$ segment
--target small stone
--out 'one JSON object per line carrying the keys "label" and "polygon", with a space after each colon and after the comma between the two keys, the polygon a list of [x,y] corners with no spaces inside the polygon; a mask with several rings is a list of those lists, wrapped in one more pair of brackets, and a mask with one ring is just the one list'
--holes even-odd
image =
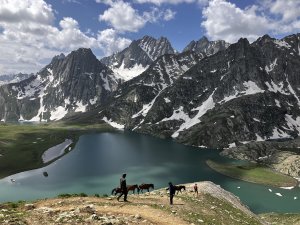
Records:
{"label": "small stone", "polygon": [[32,204],[25,204],[25,209],[27,210],[31,210],[35,208],[36,207]]}
{"label": "small stone", "polygon": [[201,219],[199,219],[196,221],[203,223],[205,222]]}
{"label": "small stone", "polygon": [[0,214],[0,218],[4,218],[4,215],[2,214]]}
{"label": "small stone", "polygon": [[176,211],[172,211],[173,214],[176,214]]}
{"label": "small stone", "polygon": [[138,214],[137,214],[133,217],[136,219],[141,219],[141,216]]}
{"label": "small stone", "polygon": [[111,200],[113,199],[109,197],[108,199],[107,197],[107,200]]}

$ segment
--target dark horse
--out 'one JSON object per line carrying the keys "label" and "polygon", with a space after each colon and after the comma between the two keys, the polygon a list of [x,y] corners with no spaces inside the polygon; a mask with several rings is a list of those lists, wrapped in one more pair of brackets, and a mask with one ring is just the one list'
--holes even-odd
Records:
{"label": "dark horse", "polygon": [[183,185],[176,185],[178,186],[173,186],[175,187],[175,191],[177,191],[177,194],[183,190],[181,189],[186,190],[186,187]]}
{"label": "dark horse", "polygon": [[130,192],[128,191],[133,191],[133,194],[135,194],[135,190],[136,188],[138,192],[138,194],[140,190],[138,185],[136,184],[134,185],[127,185],[127,191]]}
{"label": "dark horse", "polygon": [[[135,189],[136,189],[138,190],[138,194],[139,192],[139,188],[137,184],[133,185],[127,185],[127,191],[133,191],[133,195],[135,193]],[[117,187],[113,189],[111,193],[113,195],[115,195],[122,192],[120,187]]]}
{"label": "dark horse", "polygon": [[113,195],[117,195],[115,194],[121,193],[121,188],[119,187],[117,187],[113,189],[111,193]]}
{"label": "dark horse", "polygon": [[147,190],[149,193],[149,189],[151,188],[154,189],[154,184],[143,184],[139,185],[139,188],[142,193],[143,193],[143,190]]}

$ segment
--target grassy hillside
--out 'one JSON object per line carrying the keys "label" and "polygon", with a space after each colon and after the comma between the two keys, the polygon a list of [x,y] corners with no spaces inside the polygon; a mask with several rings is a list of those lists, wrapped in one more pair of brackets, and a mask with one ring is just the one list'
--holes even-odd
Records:
{"label": "grassy hillside", "polygon": [[[239,225],[248,224],[255,225],[262,224],[259,218],[238,202],[234,204],[226,198],[234,199],[235,197],[210,182],[199,182],[199,195],[197,196],[188,190],[174,197],[174,205],[169,205],[168,193],[163,189],[154,191],[149,194],[137,195],[128,195],[129,202],[117,201],[115,197],[78,197],[60,198],[36,201],[29,205],[23,202],[15,204],[10,203],[0,205],[0,207],[8,210],[0,214],[0,223],[5,221],[14,222],[14,224],[30,224],[35,225],[46,224],[147,224],[145,225],[156,224],[184,225],[193,224],[222,224]],[[213,189],[213,193],[206,192],[205,190]]]}
{"label": "grassy hillside", "polygon": [[222,174],[233,178],[242,180],[250,182],[262,184],[269,185],[277,187],[285,187],[296,186],[298,182],[297,180],[291,177],[274,171],[269,168],[250,163],[246,165],[242,165],[224,164],[218,163],[211,160],[207,160],[206,162],[209,167],[218,172]]}

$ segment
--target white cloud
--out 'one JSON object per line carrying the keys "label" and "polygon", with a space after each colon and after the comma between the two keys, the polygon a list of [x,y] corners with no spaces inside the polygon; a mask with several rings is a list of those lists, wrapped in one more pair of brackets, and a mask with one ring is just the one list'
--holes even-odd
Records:
{"label": "white cloud", "polygon": [[99,21],[105,21],[117,31],[120,32],[137,32],[148,23],[155,23],[161,20],[167,21],[171,20],[175,18],[176,13],[170,9],[165,10],[161,10],[156,7],[152,7],[150,11],[145,11],[141,14],[136,10],[132,6],[130,3],[120,0],[116,1],[106,0],[95,0],[99,3],[102,3],[110,5],[110,8],[103,12],[103,14],[99,15]]}
{"label": "white cloud", "polygon": [[29,21],[33,22],[38,21],[42,24],[48,24],[52,22],[53,22],[54,18],[53,10],[52,10],[51,6],[46,4],[43,0],[28,0],[24,1],[16,0],[0,0],[0,23],[13,23],[25,21]]}
{"label": "white cloud", "polygon": [[99,16],[99,20],[107,22],[109,24],[115,29],[122,32],[125,31],[136,32],[145,25],[147,21],[141,16],[138,13],[129,3],[121,1],[116,1],[118,2],[113,2],[111,3],[111,7],[105,11],[104,12],[104,13]]}
{"label": "white cloud", "polygon": [[118,37],[117,33],[111,32],[110,36],[106,32],[100,32],[98,36],[94,37],[88,33],[82,32],[77,21],[69,17],[63,18],[59,23],[59,28],[53,25],[55,18],[52,7],[41,0],[28,0],[24,1],[14,0],[0,0],[0,64],[0,74],[4,74],[22,72],[35,72],[41,69],[45,64],[49,63],[52,57],[62,52],[67,53],[75,49],[82,47],[97,49],[101,50],[107,54],[129,44],[129,40],[124,38]]}
{"label": "white cloud", "polygon": [[225,0],[213,0],[209,2],[208,6],[204,8],[202,12],[204,20],[201,24],[205,29],[208,36],[213,39],[222,39],[232,43],[237,41],[241,37],[245,37],[252,41],[256,40],[259,37],[267,33],[271,34],[284,35],[291,33],[295,33],[300,31],[300,22],[299,18],[300,14],[300,2],[292,0],[263,0],[260,5],[253,5],[244,9],[238,8],[236,5]]}
{"label": "white cloud", "polygon": [[193,3],[198,1],[196,0],[134,0],[138,3],[142,3],[140,4],[147,3],[151,3],[156,5],[167,4],[173,4],[188,3]]}
{"label": "white cloud", "polygon": [[100,48],[101,48],[106,56],[109,55],[110,55],[118,51],[122,50],[128,46],[131,42],[131,40],[124,38],[118,36],[117,32],[113,29],[107,29],[98,33],[97,38]]}
{"label": "white cloud", "polygon": [[164,19],[166,21],[167,21],[171,20],[175,18],[176,12],[172,11],[171,9],[167,9],[165,12],[163,20]]}
{"label": "white cloud", "polygon": [[171,20],[175,18],[176,12],[171,10],[171,9],[164,10],[160,10],[160,9],[156,7],[152,7],[151,11],[147,11],[143,13],[143,18],[148,22],[152,23],[156,23],[161,20],[167,21]]}
{"label": "white cloud", "polygon": [[286,22],[294,20],[299,18],[300,16],[300,1],[296,0],[275,0],[275,2],[271,1],[268,1],[266,6],[269,8],[271,13],[275,14],[279,14],[282,18],[282,20]]}

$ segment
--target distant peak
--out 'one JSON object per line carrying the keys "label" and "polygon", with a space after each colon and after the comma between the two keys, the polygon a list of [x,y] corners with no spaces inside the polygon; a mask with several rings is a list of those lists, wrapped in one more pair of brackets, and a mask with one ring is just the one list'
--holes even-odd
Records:
{"label": "distant peak", "polygon": [[204,36],[198,40],[201,42],[204,42],[202,41],[208,42],[209,41],[207,37],[205,36]]}

